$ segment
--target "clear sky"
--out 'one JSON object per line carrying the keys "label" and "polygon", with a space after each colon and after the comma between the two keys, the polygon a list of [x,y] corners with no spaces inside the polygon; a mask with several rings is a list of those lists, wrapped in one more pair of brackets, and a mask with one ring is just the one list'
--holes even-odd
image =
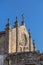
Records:
{"label": "clear sky", "polygon": [[23,13],[24,13],[25,21],[27,29],[29,29],[30,28],[32,35],[33,40],[35,40],[36,46],[36,48],[42,52],[43,52],[43,0],[0,0],[0,31],[4,30],[5,26],[7,22],[7,18],[10,18],[12,27],[14,24],[15,19],[16,21],[16,16],[18,16],[18,21],[21,22],[22,20],[21,16],[22,14]]}

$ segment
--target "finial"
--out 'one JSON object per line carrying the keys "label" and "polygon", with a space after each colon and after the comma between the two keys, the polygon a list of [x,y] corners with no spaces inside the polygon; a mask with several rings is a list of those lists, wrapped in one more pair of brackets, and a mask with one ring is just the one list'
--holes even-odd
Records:
{"label": "finial", "polygon": [[24,12],[22,15],[22,20],[24,23]]}
{"label": "finial", "polygon": [[33,44],[34,52],[36,47],[35,44],[35,40],[33,40]]}
{"label": "finial", "polygon": [[28,31],[30,32],[30,28]]}
{"label": "finial", "polygon": [[22,15],[22,25],[25,25],[24,18],[24,12]]}
{"label": "finial", "polygon": [[35,40],[32,41],[35,42]]}
{"label": "finial", "polygon": [[10,18],[8,18],[7,21],[7,25],[5,26],[9,26],[10,24]]}
{"label": "finial", "polygon": [[18,18],[16,15],[16,22]]}
{"label": "finial", "polygon": [[33,40],[33,45],[35,45],[35,40]]}
{"label": "finial", "polygon": [[8,22],[10,25],[10,18],[8,18]]}
{"label": "finial", "polygon": [[35,40],[33,40],[33,44],[35,47]]}
{"label": "finial", "polygon": [[28,29],[28,33],[30,34],[30,29]]}
{"label": "finial", "polygon": [[10,29],[11,28],[10,25],[10,18],[7,19],[6,29]]}
{"label": "finial", "polygon": [[18,17],[16,15],[16,21],[13,23],[15,23],[15,27],[19,26],[18,19],[17,21]]}

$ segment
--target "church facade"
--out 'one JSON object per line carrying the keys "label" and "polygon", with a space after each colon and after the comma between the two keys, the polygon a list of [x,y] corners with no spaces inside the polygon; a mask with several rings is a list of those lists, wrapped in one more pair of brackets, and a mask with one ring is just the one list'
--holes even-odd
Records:
{"label": "church facade", "polygon": [[9,22],[10,22],[9,18],[8,17],[8,22],[6,26],[5,31],[1,32],[0,33],[0,55],[3,56],[3,64],[1,65],[43,65],[43,53],[41,53],[38,51],[36,49],[35,43],[33,42],[31,32],[30,34],[30,30],[27,31],[24,21],[23,19],[20,26],[19,23],[17,19],[17,18],[16,16],[16,21],[14,23],[14,27],[12,28]]}

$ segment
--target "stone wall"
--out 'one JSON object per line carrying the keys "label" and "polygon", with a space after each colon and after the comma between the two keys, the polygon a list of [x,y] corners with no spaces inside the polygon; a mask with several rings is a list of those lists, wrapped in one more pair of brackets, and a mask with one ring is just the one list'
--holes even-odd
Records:
{"label": "stone wall", "polygon": [[[16,28],[14,28],[10,31],[9,32],[9,53],[13,53],[16,52],[16,43],[17,45],[18,49],[17,48],[17,52],[22,52],[26,51],[24,52],[29,51],[29,36],[28,31],[27,31],[25,26],[23,24],[22,26],[18,26],[18,34],[17,32],[18,36],[18,42],[17,44],[16,42]],[[32,38],[31,41],[31,51],[33,51],[33,47]]]}
{"label": "stone wall", "polygon": [[10,65],[32,65],[30,64],[35,65],[43,65],[43,54],[39,52],[35,51],[37,52],[25,52],[19,53],[9,54],[7,57],[6,61],[10,63]]}
{"label": "stone wall", "polygon": [[[0,37],[0,54],[3,54],[5,51],[5,54],[10,53],[18,52],[22,52],[26,51],[24,52],[29,51],[27,52],[32,51],[33,51],[33,47],[32,36],[29,43],[29,39],[29,34],[25,26],[25,25],[18,26],[18,33],[15,26],[13,29],[8,25],[6,28],[5,32],[6,32],[3,36],[3,33]],[[29,44],[31,45],[31,50],[28,49],[30,48]],[[9,28],[10,28],[10,29],[9,30]],[[17,32],[17,33],[16,34],[16,32]],[[17,50],[17,51],[16,52],[16,50]]]}
{"label": "stone wall", "polygon": [[5,48],[4,49],[5,41],[5,35],[0,35],[0,54],[4,54]]}

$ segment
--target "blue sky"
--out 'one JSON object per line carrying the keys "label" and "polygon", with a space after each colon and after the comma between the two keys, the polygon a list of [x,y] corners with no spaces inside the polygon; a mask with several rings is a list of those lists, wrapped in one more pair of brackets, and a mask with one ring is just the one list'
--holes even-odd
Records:
{"label": "blue sky", "polygon": [[21,22],[22,20],[21,16],[22,14],[23,13],[24,13],[25,21],[27,29],[29,29],[30,28],[32,35],[33,40],[35,40],[36,46],[36,48],[42,52],[43,52],[43,0],[0,0],[0,31],[3,31],[5,27],[5,26],[7,23],[7,18],[10,18],[12,27],[14,24],[15,19],[16,21],[16,16],[18,16],[18,21]]}

